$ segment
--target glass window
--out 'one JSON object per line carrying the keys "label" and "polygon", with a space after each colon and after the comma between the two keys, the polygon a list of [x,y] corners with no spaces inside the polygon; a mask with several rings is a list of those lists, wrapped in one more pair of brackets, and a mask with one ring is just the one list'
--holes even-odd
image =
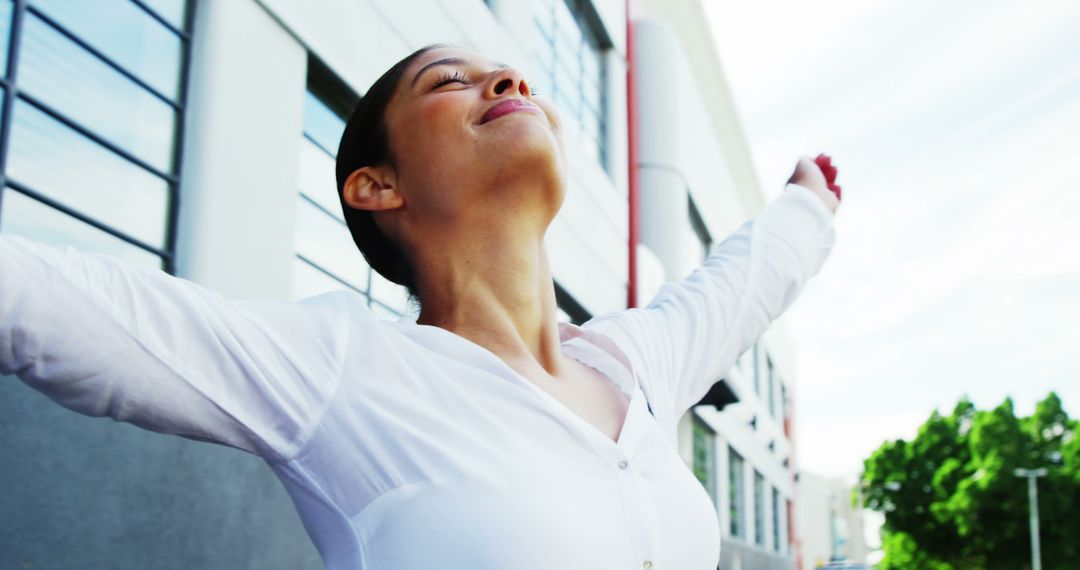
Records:
{"label": "glass window", "polygon": [[760,546],[765,546],[765,481],[762,475],[755,469],[754,472],[754,543]]}
{"label": "glass window", "polygon": [[[171,269],[171,212],[176,184],[174,157],[182,110],[183,70],[189,42],[180,22],[171,30],[140,3],[117,0],[32,0],[22,3],[0,0],[0,62],[4,65],[13,48],[19,56],[9,126],[1,135],[7,155],[0,158],[9,185],[0,198],[0,231],[20,234],[43,242],[72,245],[88,251],[103,252],[135,264]],[[186,0],[162,0],[154,4],[170,5],[182,15]],[[17,49],[7,44],[18,41]]]}
{"label": "glass window", "polygon": [[745,521],[745,496],[744,473],[745,466],[743,457],[729,446],[728,450],[729,454],[729,508],[730,530],[731,535],[735,537],[743,537]]}
{"label": "glass window", "polygon": [[346,118],[334,111],[325,103],[309,90],[306,94],[304,105],[304,135],[320,147],[331,157],[336,156],[337,149],[346,124]]}
{"label": "glass window", "polygon": [[176,114],[171,107],[119,73],[32,14],[27,14],[24,24],[18,78],[20,89],[33,97],[163,172],[171,172]]}
{"label": "glass window", "polygon": [[159,268],[163,265],[160,257],[141,249],[12,189],[8,188],[4,191],[2,211],[0,209],[0,225],[6,233],[17,235],[39,242],[56,246],[74,245],[82,251],[108,254],[130,264]]}
{"label": "glass window", "polygon": [[779,493],[777,489],[773,486],[772,491],[772,529],[773,547],[774,551],[779,552],[781,551],[781,540],[780,531],[781,527],[780,518],[780,509],[781,501]]}
{"label": "glass window", "polygon": [[301,194],[297,201],[297,221],[295,241],[296,252],[307,261],[357,290],[364,291],[368,290],[369,271],[368,266],[361,253],[356,247],[348,230],[344,223],[327,214]]}
{"label": "glass window", "polygon": [[183,29],[187,6],[186,0],[142,0],[142,2],[150,8],[155,13],[173,26],[178,29]]}
{"label": "glass window", "polygon": [[6,75],[8,49],[13,5],[11,0],[0,1],[0,74]]}
{"label": "glass window", "polygon": [[167,219],[169,203],[169,185],[165,180],[97,144],[24,101],[17,101],[14,108],[7,174],[11,179],[157,248],[165,248]]}
{"label": "glass window", "polygon": [[335,160],[333,156],[328,154],[308,138],[304,137],[301,141],[299,167],[301,193],[325,210],[327,214],[344,222],[344,217],[338,196],[335,175]]}
{"label": "glass window", "polygon": [[[316,266],[298,257],[294,259],[293,300],[299,300],[329,292],[350,289],[348,285],[328,274]],[[364,298],[366,303],[366,296],[361,293],[357,293]]]}
{"label": "glass window", "polygon": [[541,0],[534,3],[534,57],[543,76],[537,86],[540,94],[552,100],[559,109],[564,125],[565,140],[576,140],[581,144],[586,153],[607,168],[606,151],[606,103],[603,90],[605,69],[600,35],[588,24],[577,3],[570,0]]}
{"label": "glass window", "polygon": [[[339,280],[366,294],[369,306],[377,317],[392,320],[414,312],[405,289],[387,280],[371,269],[356,246],[345,222],[338,194],[335,173],[335,155],[346,124],[347,107],[356,99],[349,88],[312,57],[309,61],[309,82],[304,104],[303,134],[301,143],[298,215],[296,251],[306,265],[298,265],[294,277],[294,297],[313,290],[313,271],[322,272],[326,278]],[[332,283],[322,280],[322,287],[329,287]]]}
{"label": "glass window", "polygon": [[175,100],[179,98],[180,74],[182,59],[182,39],[132,2],[125,0],[32,0],[31,5],[64,28],[99,51],[105,56],[170,99]]}
{"label": "glass window", "polygon": [[715,433],[712,429],[705,425],[703,421],[695,417],[693,423],[693,470],[695,475],[704,487],[715,505],[716,497]]}

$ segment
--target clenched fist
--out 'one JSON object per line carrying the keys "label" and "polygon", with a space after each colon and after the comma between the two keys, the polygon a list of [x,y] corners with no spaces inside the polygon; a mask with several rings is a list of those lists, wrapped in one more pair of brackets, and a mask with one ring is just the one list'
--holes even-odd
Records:
{"label": "clenched fist", "polygon": [[824,154],[819,154],[817,158],[813,160],[806,156],[800,157],[794,172],[788,181],[810,189],[822,200],[830,211],[835,213],[840,201],[841,189],[835,182],[837,168],[831,165],[831,158]]}

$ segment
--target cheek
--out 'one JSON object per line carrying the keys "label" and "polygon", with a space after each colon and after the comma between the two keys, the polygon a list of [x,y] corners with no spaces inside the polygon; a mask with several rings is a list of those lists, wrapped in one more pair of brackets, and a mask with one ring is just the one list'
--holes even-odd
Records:
{"label": "cheek", "polygon": [[448,97],[436,98],[414,108],[408,120],[402,121],[402,140],[406,143],[402,148],[402,158],[409,162],[421,165],[427,170],[440,171],[454,163],[460,163],[463,154],[467,153],[474,145],[468,126],[468,117],[462,105]]}

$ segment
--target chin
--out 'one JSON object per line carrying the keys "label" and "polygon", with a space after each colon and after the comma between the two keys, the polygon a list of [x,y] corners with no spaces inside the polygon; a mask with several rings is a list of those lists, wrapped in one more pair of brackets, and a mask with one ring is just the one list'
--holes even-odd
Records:
{"label": "chin", "polygon": [[482,147],[483,162],[492,179],[492,188],[523,185],[534,186],[538,181],[545,190],[541,201],[553,210],[552,215],[560,208],[565,196],[566,181],[566,168],[563,148],[559,136],[549,128],[526,127],[522,128],[506,129],[503,136],[495,137]]}

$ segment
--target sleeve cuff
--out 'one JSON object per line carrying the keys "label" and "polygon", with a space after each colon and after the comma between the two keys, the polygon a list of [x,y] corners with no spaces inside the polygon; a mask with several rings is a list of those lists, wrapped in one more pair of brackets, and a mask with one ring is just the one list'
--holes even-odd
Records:
{"label": "sleeve cuff", "polygon": [[833,228],[834,218],[834,213],[830,211],[821,198],[811,190],[801,185],[789,183],[785,186],[783,194],[789,196],[803,205],[804,209],[814,215],[814,220],[819,228],[819,245],[824,248],[831,248],[835,242],[835,233]]}

